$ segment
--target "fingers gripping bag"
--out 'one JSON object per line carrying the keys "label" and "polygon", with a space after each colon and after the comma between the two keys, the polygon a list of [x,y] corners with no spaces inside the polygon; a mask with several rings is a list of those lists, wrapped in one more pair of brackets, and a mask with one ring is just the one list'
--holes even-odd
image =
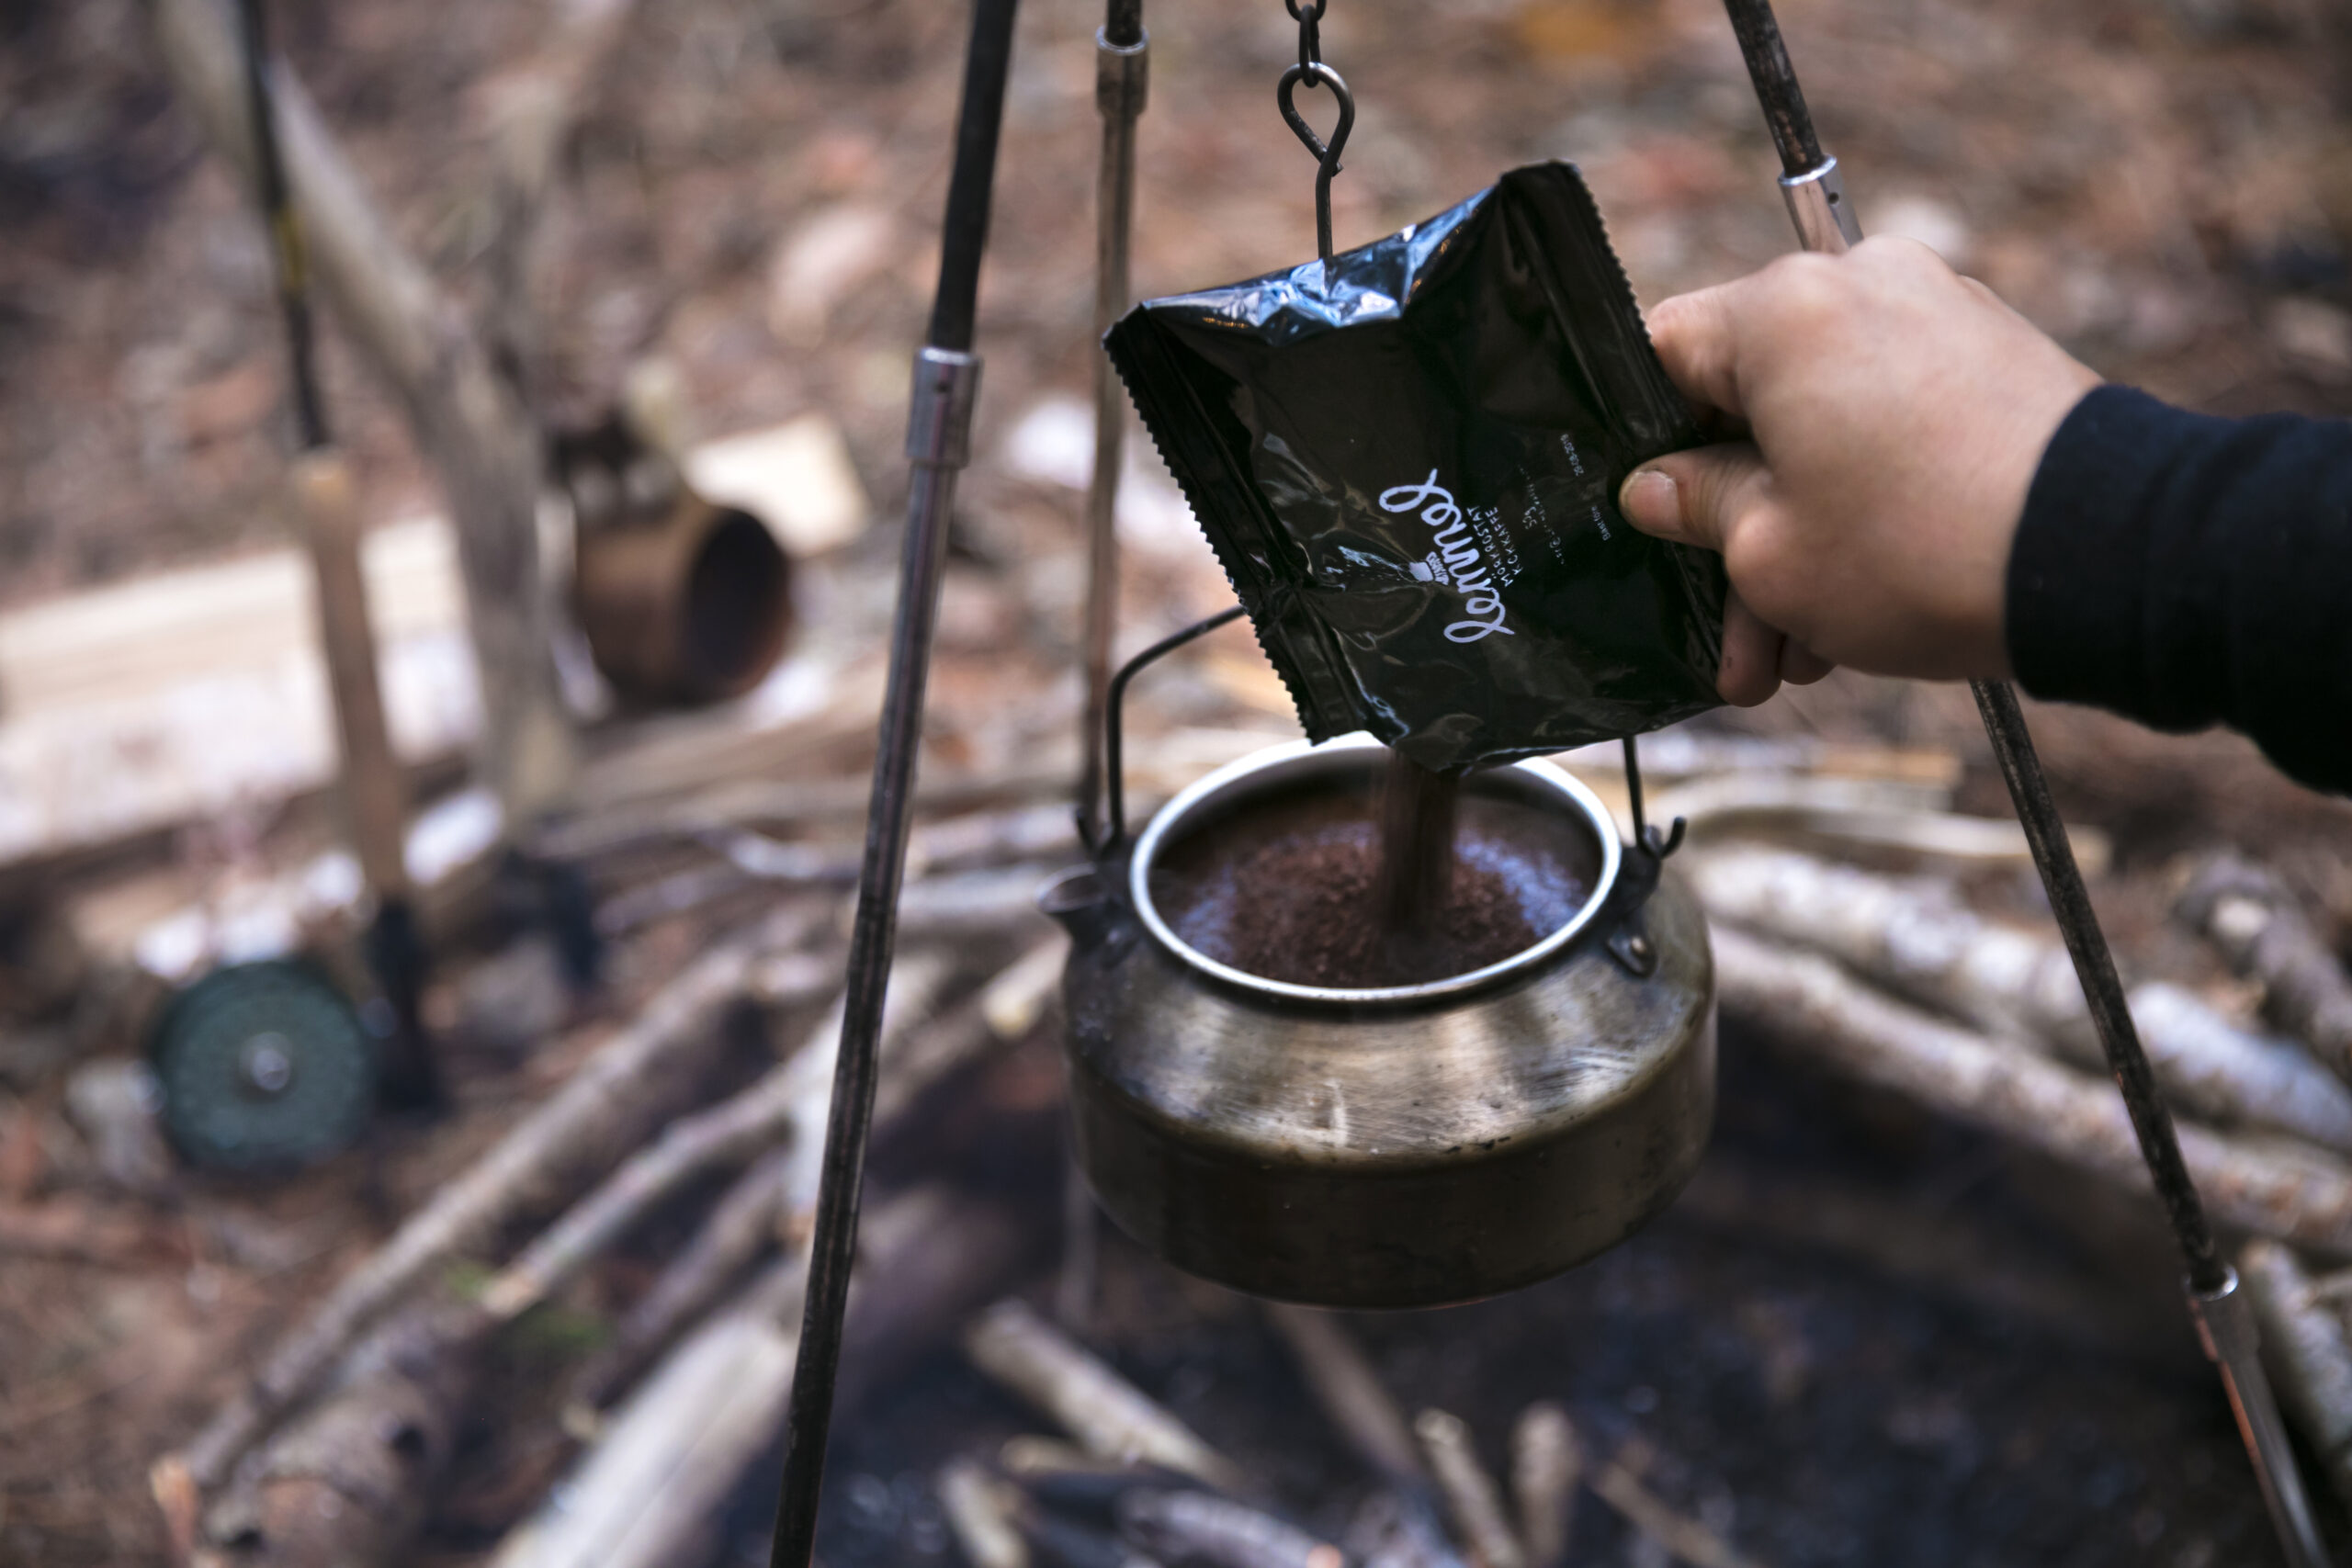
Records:
{"label": "fingers gripping bag", "polygon": [[1440,216],[1337,257],[1219,288],[1145,301],[1106,335],[1108,351],[1246,607],[1313,740],[1363,728],[1431,772],[1454,773],[1656,728],[1714,705],[1725,584],[1717,557],[1638,534],[1616,512],[1617,487],[1637,463],[1701,440],[1690,410],[1663,371],[1580,175],[1558,163],[1520,169]]}

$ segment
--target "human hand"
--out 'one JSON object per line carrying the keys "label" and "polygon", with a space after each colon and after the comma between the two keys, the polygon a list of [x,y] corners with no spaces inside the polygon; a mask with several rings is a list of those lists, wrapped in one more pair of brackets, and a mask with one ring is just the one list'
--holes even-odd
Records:
{"label": "human hand", "polygon": [[1619,493],[1625,518],[1643,532],[1722,551],[1731,582],[1718,686],[1727,702],[1754,706],[1784,682],[1807,683],[1841,663],[1875,673],[1943,679],[2006,676],[2003,595],[2010,546],[2041,453],[2067,412],[2100,378],[1975,281],[1960,277],[1928,248],[1903,239],[1871,239],[1842,256],[1790,255],[1745,278],[1664,301],[1648,320],[1662,365],[1683,392],[1749,438],[1669,455],[1636,468]]}

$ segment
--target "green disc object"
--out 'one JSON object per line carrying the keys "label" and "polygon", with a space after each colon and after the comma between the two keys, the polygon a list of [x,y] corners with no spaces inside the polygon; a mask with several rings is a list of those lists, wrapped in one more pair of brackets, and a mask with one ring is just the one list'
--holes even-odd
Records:
{"label": "green disc object", "polygon": [[300,1167],[325,1158],[355,1142],[371,1113],[377,1073],[376,1046],[349,1001],[321,972],[300,961],[273,960],[221,967],[180,993],[157,1021],[150,1049],[163,1098],[162,1121],[177,1149],[193,1163],[210,1168],[248,1170]]}

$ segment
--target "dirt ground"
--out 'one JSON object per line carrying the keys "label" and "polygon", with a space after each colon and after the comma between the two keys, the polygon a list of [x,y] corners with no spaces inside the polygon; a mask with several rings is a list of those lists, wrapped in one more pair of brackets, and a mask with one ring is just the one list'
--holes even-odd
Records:
{"label": "dirt ground", "polygon": [[[2107,375],[2212,411],[2352,411],[2352,23],[2322,0],[1790,0],[1781,20],[1866,227],[1928,240]],[[2218,1403],[2172,1313],[2129,1347],[2095,1348],[1966,1305],[1969,1292],[1724,1235],[1694,1213],[1570,1280],[1450,1319],[1366,1325],[1401,1387],[1478,1406],[1493,1442],[1519,1371],[1508,1351],[1565,1338],[1540,1365],[1611,1432],[1657,1409],[1685,1501],[1735,1495],[1771,1562],[2251,1562],[2267,1547]],[[899,506],[906,367],[927,307],[966,12],[909,0],[642,0],[574,148],[544,249],[544,410],[558,418],[602,407],[632,364],[656,355],[677,367],[698,431],[718,434],[822,409],[838,420],[883,518]],[[266,258],[248,205],[162,79],[138,0],[0,2],[0,606],[282,540],[275,491],[288,437]],[[395,1129],[309,1179],[273,1187],[195,1182],[170,1202],[112,1192],[59,1149],[58,1071],[30,1068],[0,1086],[0,1199],[43,1195],[130,1234],[108,1262],[0,1258],[0,1563],[160,1562],[146,1464],[189,1431],[287,1322],[708,934],[690,919],[635,938],[613,998],[534,1054],[485,1052],[460,1064],[460,1114],[432,1130]],[[1584,166],[1643,301],[1755,267],[1789,247],[1770,145],[1713,0],[1332,0],[1323,41],[1361,107],[1334,206],[1342,246],[1436,212],[1518,163],[1561,156]],[[1095,12],[1078,0],[1023,6],[980,320],[987,367],[937,698],[976,734],[999,713],[1070,707],[1076,498],[1002,460],[1012,433],[1044,397],[1085,394],[1091,371]],[[430,0],[288,0],[277,34],[406,240],[459,290],[473,290],[486,196],[480,142],[498,81],[535,48],[543,7]],[[1311,168],[1272,103],[1295,34],[1277,0],[1155,6],[1152,103],[1142,127],[1136,287],[1167,293],[1290,265],[1312,248]],[[2233,737],[2157,738],[2093,715],[2035,711],[2064,807],[2117,849],[2098,895],[2122,950],[2151,968],[2210,979],[2211,964],[2165,921],[2182,857],[2225,841],[2252,846],[2340,919],[2352,918],[2352,810],[2285,784]],[[916,1472],[1008,1416],[945,1362],[846,1436],[828,1560],[882,1562],[924,1554],[921,1507],[851,1483]],[[1965,694],[1844,676],[1705,727],[1950,746],[1969,761],[1968,807],[2004,809]],[[1131,1347],[1139,1378],[1163,1388],[1195,1345],[1203,1409],[1273,1354],[1261,1330],[1129,1258],[1105,1288],[1189,1303]],[[397,414],[328,326],[329,410],[379,521],[434,502]],[[477,1473],[430,1538],[435,1561],[476,1562],[551,1474],[555,1450],[489,1431]],[[1132,645],[1220,605],[1226,590],[1197,551],[1164,540],[1137,549],[1124,604]],[[1279,724],[1232,652],[1218,681],[1167,680],[1148,722]],[[896,530],[885,523],[842,565],[839,636],[878,637]],[[1293,1409],[1238,1447],[1292,1453],[1304,1495],[1333,1493]],[[1839,1464],[1893,1445],[1906,1468],[1871,1502],[1840,1492]],[[1908,1167],[1889,1180],[1925,1189],[1997,1156],[1938,1142],[1942,1176]],[[1733,1156],[1781,1162],[1788,1137],[1727,1116]],[[1824,1090],[1832,1110],[1880,1157],[1885,1111]],[[2008,1192],[1972,1218],[2013,1241],[2055,1222],[2018,1216]],[[577,1303],[588,1318],[645,1277],[626,1259]],[[1781,1399],[1769,1372],[1803,1343],[1811,1371]],[[2078,1249],[2065,1267],[2096,1303],[2104,1263]],[[1760,1305],[1732,1321],[1698,1304],[1728,1292]],[[1766,1379],[1712,1403],[1702,1383]]]}

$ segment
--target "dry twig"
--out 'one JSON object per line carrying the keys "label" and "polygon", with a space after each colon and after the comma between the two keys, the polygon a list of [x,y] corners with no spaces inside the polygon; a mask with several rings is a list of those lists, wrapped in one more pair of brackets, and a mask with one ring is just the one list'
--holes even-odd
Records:
{"label": "dry twig", "polygon": [[1334,1428],[1366,1464],[1393,1485],[1426,1486],[1429,1479],[1410,1427],[1360,1348],[1340,1320],[1324,1311],[1282,1303],[1267,1303],[1266,1315],[1295,1356],[1309,1386]]}
{"label": "dry twig", "polygon": [[1520,1533],[1531,1568],[1558,1568],[1566,1560],[1573,1528],[1575,1501],[1583,1478],[1584,1461],[1581,1442],[1565,1409],[1555,1401],[1539,1401],[1526,1407],[1516,1421],[1511,1437],[1511,1485],[1518,1514]]}
{"label": "dry twig", "polygon": [[974,1323],[965,1336],[965,1349],[979,1370],[1059,1423],[1091,1452],[1125,1461],[1158,1464],[1229,1491],[1247,1491],[1241,1472],[1171,1415],[1017,1299],[998,1303]]}
{"label": "dry twig", "polygon": [[1017,1490],[970,1460],[954,1460],[941,1472],[934,1488],[950,1529],[970,1568],[1029,1568],[1030,1551],[1017,1524],[1021,1501]]}
{"label": "dry twig", "polygon": [[1338,1547],[1250,1506],[1206,1493],[1138,1488],[1128,1491],[1118,1503],[1117,1514],[1122,1529],[1161,1561],[1207,1562],[1222,1568],[1344,1568],[1344,1557]]}
{"label": "dry twig", "polygon": [[1647,1448],[1635,1438],[1596,1473],[1592,1483],[1594,1492],[1642,1532],[1657,1540],[1668,1552],[1697,1568],[1758,1568],[1758,1564],[1701,1522],[1679,1513],[1641,1483],[1640,1472],[1646,1466]]}
{"label": "dry twig", "polygon": [[1496,1482],[1481,1461],[1467,1426],[1458,1417],[1440,1409],[1426,1409],[1415,1420],[1414,1428],[1457,1530],[1479,1568],[1525,1568],[1525,1554],[1508,1520]]}

